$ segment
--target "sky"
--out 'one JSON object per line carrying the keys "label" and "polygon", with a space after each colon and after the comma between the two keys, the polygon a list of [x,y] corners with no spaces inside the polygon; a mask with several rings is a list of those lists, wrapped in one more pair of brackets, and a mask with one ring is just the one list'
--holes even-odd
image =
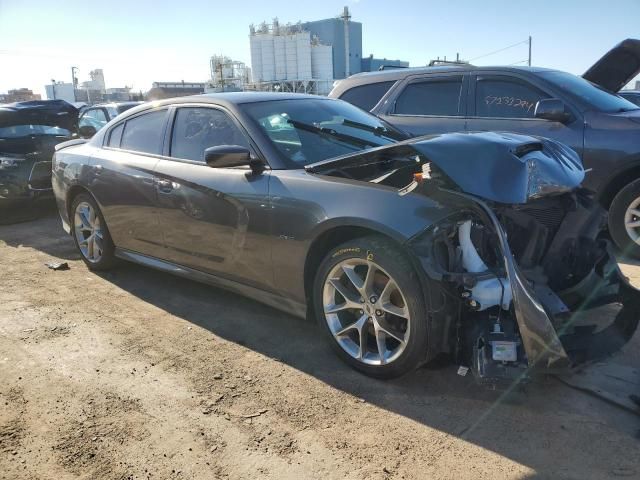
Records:
{"label": "sky", "polygon": [[349,6],[353,20],[363,23],[363,54],[410,61],[411,66],[423,65],[437,57],[455,58],[456,53],[477,65],[525,64],[528,46],[524,43],[492,55],[487,54],[532,37],[532,64],[580,74],[615,44],[628,37],[640,38],[640,0],[617,0],[610,9],[603,0],[439,0],[329,0],[309,2],[293,2],[190,0],[186,1],[110,0],[95,2],[67,0],[0,0],[0,94],[12,88],[27,87],[44,96],[44,86],[53,80],[71,82],[71,66],[77,66],[79,82],[88,80],[89,70],[102,67],[108,88],[127,86],[146,92],[154,81],[206,81],[209,77],[209,56],[220,53],[250,65],[249,26],[278,17],[281,23],[314,20],[338,16],[345,5]]}

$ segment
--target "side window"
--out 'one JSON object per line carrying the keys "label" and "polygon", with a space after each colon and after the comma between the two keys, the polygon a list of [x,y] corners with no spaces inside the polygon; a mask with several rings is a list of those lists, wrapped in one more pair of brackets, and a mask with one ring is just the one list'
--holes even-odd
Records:
{"label": "side window", "polygon": [[107,145],[107,146],[115,148],[119,148],[121,143],[122,135],[124,128],[124,123],[121,123],[112,129],[109,135],[109,139]]}
{"label": "side window", "polygon": [[498,118],[533,118],[536,104],[540,100],[549,97],[531,85],[516,79],[494,77],[492,78],[479,78],[476,83],[476,96],[475,100],[476,116]]}
{"label": "side window", "polygon": [[369,111],[373,108],[388,91],[395,82],[396,81],[389,81],[387,82],[380,82],[354,87],[344,92],[340,98],[340,99],[348,102],[364,110]]}
{"label": "side window", "polygon": [[460,115],[459,109],[462,87],[462,77],[436,79],[411,83],[406,86],[396,101],[395,110],[395,114],[414,115],[455,116]]}
{"label": "side window", "polygon": [[204,150],[212,146],[229,145],[249,146],[245,137],[227,114],[214,108],[196,107],[184,107],[178,109],[176,115],[172,133],[171,152],[172,157],[204,162]]}
{"label": "side window", "polygon": [[138,116],[126,121],[121,142],[121,148],[134,151],[153,154],[161,154],[162,142],[164,131],[164,126],[167,110],[160,110]]}

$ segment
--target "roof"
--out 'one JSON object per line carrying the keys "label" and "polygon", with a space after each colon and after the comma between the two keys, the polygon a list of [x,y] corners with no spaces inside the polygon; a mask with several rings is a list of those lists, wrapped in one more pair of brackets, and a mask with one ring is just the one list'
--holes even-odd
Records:
{"label": "roof", "polygon": [[431,73],[446,73],[465,72],[477,70],[485,70],[520,71],[539,72],[552,70],[540,67],[516,66],[476,66],[468,64],[466,65],[446,65],[427,67],[415,67],[368,72],[362,72],[353,75],[344,80],[351,80],[355,83],[366,83],[374,78],[384,81],[386,80],[390,81],[404,78],[410,75],[415,75]]}
{"label": "roof", "polygon": [[219,105],[229,108],[235,105],[241,104],[271,101],[288,100],[310,99],[332,101],[332,99],[322,96],[305,94],[293,93],[263,92],[222,92],[216,93],[193,95],[162,99],[146,102],[137,107],[127,110],[127,114],[134,114],[149,108],[154,108],[159,106],[189,103],[194,103]]}

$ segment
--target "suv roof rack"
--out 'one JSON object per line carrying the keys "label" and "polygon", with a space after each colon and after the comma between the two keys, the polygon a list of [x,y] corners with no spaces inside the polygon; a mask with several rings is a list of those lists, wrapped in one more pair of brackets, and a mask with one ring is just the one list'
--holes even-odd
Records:
{"label": "suv roof rack", "polygon": [[443,60],[438,59],[434,60],[431,60],[428,65],[429,66],[446,65],[465,65],[472,66],[468,61],[458,60]]}
{"label": "suv roof rack", "polygon": [[395,65],[381,65],[378,69],[378,71],[381,71],[389,69],[402,69],[411,68],[407,66]]}

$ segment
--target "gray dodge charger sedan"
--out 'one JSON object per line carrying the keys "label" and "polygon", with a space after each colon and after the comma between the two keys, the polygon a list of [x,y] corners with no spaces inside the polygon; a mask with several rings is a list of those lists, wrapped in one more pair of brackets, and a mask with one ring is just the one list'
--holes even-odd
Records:
{"label": "gray dodge charger sedan", "polygon": [[337,353],[352,366],[369,375],[384,378],[400,375],[442,354],[470,367],[477,379],[492,383],[522,378],[539,371],[558,370],[614,352],[632,336],[640,316],[640,295],[621,274],[603,235],[607,215],[589,192],[580,187],[585,174],[576,152],[552,140],[514,134],[464,133],[408,138],[383,121],[343,101],[305,95],[264,93],[228,93],[171,99],[136,107],[110,122],[90,140],[76,140],[59,145],[53,159],[53,187],[63,224],[91,270],[107,269],[120,258],[232,290],[299,316],[314,316]]}

